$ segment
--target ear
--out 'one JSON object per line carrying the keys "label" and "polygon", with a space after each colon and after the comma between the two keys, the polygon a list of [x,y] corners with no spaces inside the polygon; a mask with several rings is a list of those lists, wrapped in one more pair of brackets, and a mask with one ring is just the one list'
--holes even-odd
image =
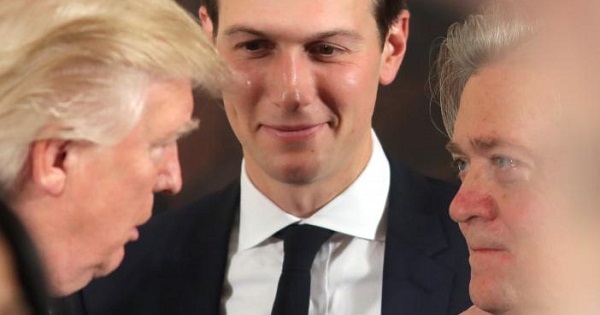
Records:
{"label": "ear", "polygon": [[211,39],[214,44],[215,40],[215,39],[213,35],[214,27],[213,23],[209,15],[205,6],[201,6],[199,10],[199,17],[201,22],[202,28],[207,36]]}
{"label": "ear", "polygon": [[34,142],[31,149],[31,164],[32,179],[35,184],[43,190],[52,195],[58,195],[63,192],[65,185],[67,173],[65,165],[65,161],[68,153],[67,151],[69,142],[64,140],[58,140],[48,139]]}
{"label": "ear", "polygon": [[409,31],[409,21],[410,15],[407,10],[402,10],[399,14],[397,18],[390,27],[383,46],[380,71],[380,76],[379,80],[382,85],[389,85],[395,78],[405,55]]}

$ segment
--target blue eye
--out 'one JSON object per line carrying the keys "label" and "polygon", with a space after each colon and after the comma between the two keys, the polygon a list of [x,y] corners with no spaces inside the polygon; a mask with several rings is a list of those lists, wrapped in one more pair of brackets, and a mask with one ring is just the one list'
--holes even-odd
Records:
{"label": "blue eye", "polygon": [[495,167],[501,170],[506,170],[514,168],[517,166],[517,162],[512,158],[507,156],[497,155],[498,156],[493,156],[491,159],[494,166]]}
{"label": "blue eye", "polygon": [[524,164],[517,160],[511,157],[503,155],[496,155],[491,157],[491,166],[493,167],[496,178],[501,182],[506,184],[510,184],[520,182],[527,178],[528,171],[528,167]]}
{"label": "blue eye", "polygon": [[455,158],[452,163],[453,167],[458,170],[459,173],[462,173],[468,170],[468,162],[465,160],[461,158]]}

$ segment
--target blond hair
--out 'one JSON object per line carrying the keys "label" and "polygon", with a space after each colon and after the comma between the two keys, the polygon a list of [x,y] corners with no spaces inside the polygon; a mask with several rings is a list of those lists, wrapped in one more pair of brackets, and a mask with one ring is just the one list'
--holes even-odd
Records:
{"label": "blond hair", "polygon": [[524,11],[525,7],[519,5],[508,0],[504,0],[500,2],[492,2],[483,7],[480,14],[471,15],[464,22],[451,25],[446,38],[442,43],[435,67],[436,86],[433,92],[441,108],[442,118],[447,135],[451,137],[460,104],[460,99],[464,88],[469,78],[477,73],[482,67],[498,60],[521,44],[534,33],[534,21],[527,17]]}
{"label": "blond hair", "polygon": [[37,140],[53,138],[69,140],[81,140],[101,144],[117,143],[138,121],[146,105],[145,88],[153,80],[190,79],[194,86],[215,94],[227,79],[228,74],[225,66],[193,17],[171,0],[20,0],[0,2],[0,99],[0,190],[6,193],[16,182],[28,156],[30,144]]}

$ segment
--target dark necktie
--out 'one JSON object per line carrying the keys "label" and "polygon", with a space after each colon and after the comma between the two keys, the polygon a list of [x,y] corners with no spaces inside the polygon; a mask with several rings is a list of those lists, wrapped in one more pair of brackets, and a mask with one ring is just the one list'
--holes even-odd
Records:
{"label": "dark necktie", "polygon": [[294,224],[285,228],[276,234],[275,236],[284,240],[284,258],[282,272],[280,276],[275,300],[271,315],[307,315],[309,307],[311,274],[310,273],[311,267],[315,256],[321,246],[333,233],[332,231],[322,228],[310,225],[304,225]]}

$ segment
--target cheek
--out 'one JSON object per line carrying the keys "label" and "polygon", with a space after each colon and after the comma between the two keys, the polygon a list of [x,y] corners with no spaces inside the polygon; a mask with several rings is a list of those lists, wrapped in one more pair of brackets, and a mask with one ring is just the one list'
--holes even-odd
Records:
{"label": "cheek", "polygon": [[336,81],[340,87],[340,89],[346,92],[355,91],[355,89],[363,85],[365,82],[364,78],[361,76],[359,71],[342,71]]}
{"label": "cheek", "polygon": [[228,95],[223,97],[224,107],[227,119],[234,133],[240,142],[244,145],[245,141],[246,135],[251,131],[253,122],[251,118],[251,111],[254,106],[250,104],[243,103],[243,98],[232,97]]}
{"label": "cheek", "polygon": [[331,72],[328,72],[328,76],[322,77],[323,84],[327,86],[327,90],[331,93],[335,95],[337,99],[345,99],[345,102],[336,102],[339,104],[348,104],[352,110],[359,112],[360,118],[370,119],[373,111],[379,85],[376,73],[368,72],[364,69],[360,69],[354,66],[347,66],[335,71],[336,75],[335,79],[331,79]]}
{"label": "cheek", "polygon": [[[336,85],[336,89],[344,93],[369,96],[373,95],[377,90],[379,84],[378,81],[378,75],[373,66],[368,64],[344,64],[325,69],[319,72],[319,75],[323,82],[327,82],[332,85]],[[331,77],[331,73],[335,73],[335,78]]]}
{"label": "cheek", "polygon": [[498,205],[500,218],[515,237],[519,238],[524,235],[530,235],[530,231],[537,226],[539,226],[540,220],[540,209],[541,205],[527,194],[511,193],[503,192],[498,200]]}
{"label": "cheek", "polygon": [[234,127],[235,127],[237,121],[250,115],[252,111],[256,108],[264,95],[265,91],[263,77],[257,74],[252,75],[237,71],[234,74],[234,79],[232,84],[223,91],[223,103],[228,118]]}
{"label": "cheek", "polygon": [[[133,226],[142,223],[142,220],[150,216],[151,214],[154,201],[154,189],[157,183],[158,177],[158,168],[153,164],[148,163],[148,165],[144,166],[131,167],[127,176],[123,179],[123,183],[120,190],[116,192],[114,196],[110,196],[111,200],[115,200],[113,206],[118,213],[113,217],[121,217],[122,226],[125,230],[118,232],[128,231]],[[122,206],[117,206],[118,202]]]}
{"label": "cheek", "polygon": [[[366,122],[370,123],[374,109],[378,86],[377,81],[369,80],[363,72],[356,71],[352,68],[345,67],[332,71],[328,71],[326,75],[319,75],[318,86],[318,96],[321,102],[327,106],[333,111],[341,114],[354,116],[354,120]],[[335,78],[331,78],[331,73],[336,73]]]}
{"label": "cheek", "polygon": [[535,282],[539,281],[540,271],[546,268],[546,262],[552,261],[556,261],[553,252],[556,246],[560,246],[560,240],[556,238],[563,234],[557,235],[556,225],[549,219],[552,210],[551,206],[546,200],[541,200],[530,194],[522,193],[512,197],[507,197],[504,202],[507,210],[504,215],[503,222],[509,232],[510,239],[517,261],[516,263],[523,274],[522,276],[530,282]]}
{"label": "cheek", "polygon": [[128,161],[123,166],[121,173],[123,177],[121,180],[123,189],[128,188],[132,189],[130,194],[137,194],[141,198],[152,194],[154,186],[156,185],[158,177],[160,165],[165,163],[164,160],[164,156],[157,157],[152,155],[149,151],[144,150],[135,154],[128,155]]}
{"label": "cheek", "polygon": [[[229,64],[232,75],[232,79],[231,86],[226,88],[224,94],[232,98],[245,99],[244,103],[252,101],[248,97],[257,93],[264,89],[264,85],[268,74],[268,64],[262,64],[259,62],[251,60],[250,61],[245,59],[240,61],[228,59]],[[277,75],[274,73],[269,74],[272,76]]]}

